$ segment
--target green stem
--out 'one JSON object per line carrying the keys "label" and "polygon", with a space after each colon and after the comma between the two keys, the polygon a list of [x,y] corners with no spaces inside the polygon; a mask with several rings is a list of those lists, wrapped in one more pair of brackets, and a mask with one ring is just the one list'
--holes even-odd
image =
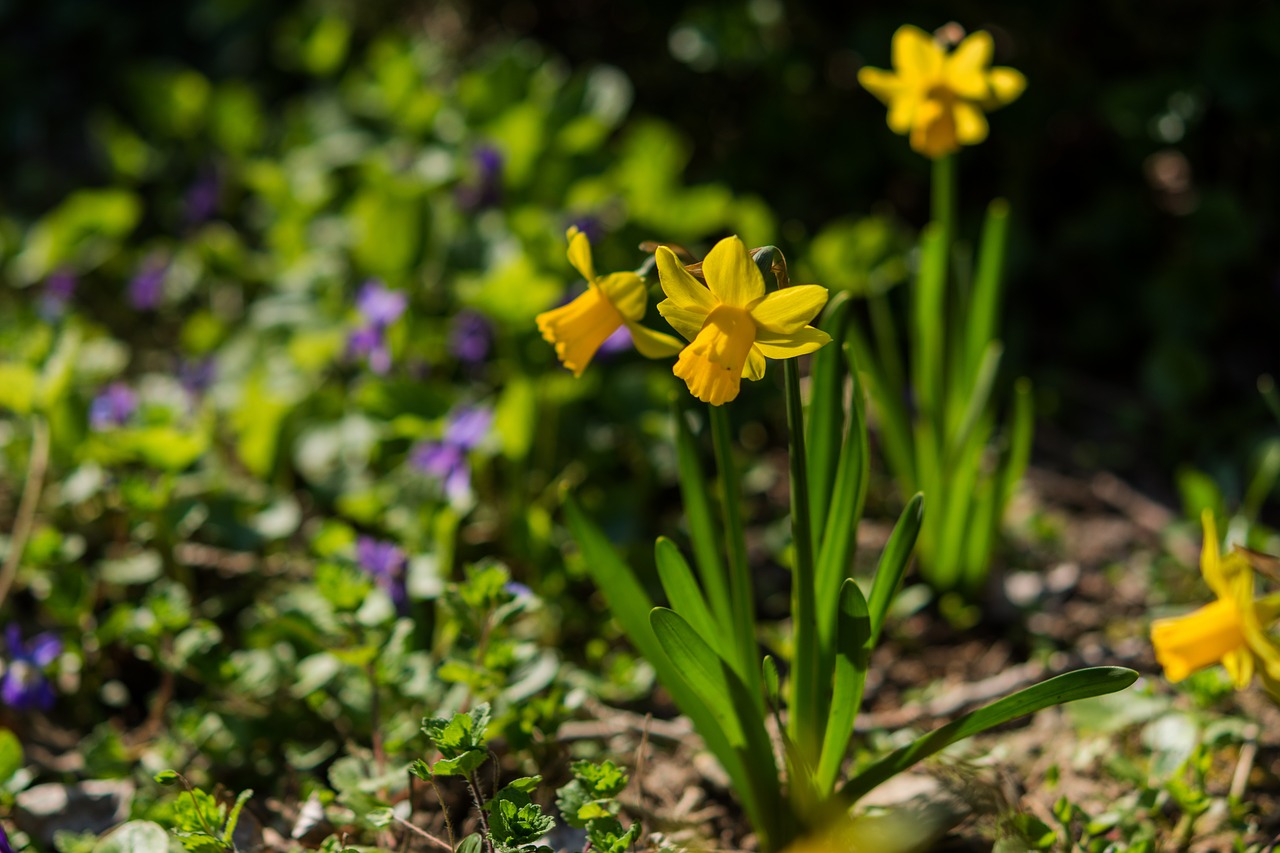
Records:
{"label": "green stem", "polygon": [[741,510],[741,495],[736,468],[733,460],[731,430],[727,410],[720,406],[709,405],[714,449],[722,487],[721,500],[730,570],[729,587],[733,617],[733,633],[737,654],[736,668],[739,675],[752,689],[750,693],[763,705],[759,670],[755,663],[756,652],[754,595],[746,552],[745,534]]}
{"label": "green stem", "polygon": [[11,533],[7,555],[0,569],[0,607],[5,602],[15,580],[24,550],[33,528],[50,456],[50,435],[48,426],[42,417],[37,415],[32,418],[32,445],[25,484]]}
{"label": "green stem", "polygon": [[955,157],[951,153],[932,160],[932,177],[931,188],[932,204],[931,219],[940,225],[943,233],[943,243],[949,255],[955,234],[956,177]]}
{"label": "green stem", "polygon": [[814,761],[823,737],[824,715],[818,693],[818,640],[812,531],[810,519],[802,408],[798,365],[794,358],[784,361],[786,401],[790,441],[791,513],[795,559],[792,582],[792,605],[794,640],[792,683],[792,705],[789,723],[791,736],[806,761]]}

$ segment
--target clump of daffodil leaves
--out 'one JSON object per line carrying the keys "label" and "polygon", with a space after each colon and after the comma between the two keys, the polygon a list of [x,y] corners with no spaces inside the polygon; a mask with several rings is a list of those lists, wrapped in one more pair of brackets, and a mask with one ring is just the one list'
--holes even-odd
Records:
{"label": "clump of daffodil leaves", "polygon": [[679,354],[673,371],[699,400],[718,406],[737,398],[742,377],[756,381],[764,376],[766,358],[785,359],[811,353],[830,341],[828,334],[810,325],[827,301],[828,290],[818,285],[787,286],[766,294],[764,275],[741,239],[734,235],[720,240],[701,263],[693,265],[705,281],[698,279],[666,245],[657,247],[656,263],[665,299],[656,307],[660,315],[691,344],[682,348],[674,337],[645,328],[638,321],[645,315],[645,281],[634,271],[597,276],[586,236],[573,227],[568,231],[570,262],[588,281],[588,290],[567,305],[539,314],[535,321],[544,338],[553,345],[560,361],[579,377],[603,342],[621,326],[626,326],[638,351],[649,359]]}
{"label": "clump of daffodil leaves", "polygon": [[891,48],[893,71],[866,67],[858,73],[859,83],[889,107],[887,123],[895,133],[908,136],[912,149],[930,158],[937,158],[956,151],[962,145],[977,145],[987,137],[988,127],[985,113],[1013,102],[1026,88],[1026,79],[1018,70],[1006,67],[991,67],[993,42],[989,33],[982,31],[971,33],[949,54],[936,39],[917,27],[904,25],[894,33]]}

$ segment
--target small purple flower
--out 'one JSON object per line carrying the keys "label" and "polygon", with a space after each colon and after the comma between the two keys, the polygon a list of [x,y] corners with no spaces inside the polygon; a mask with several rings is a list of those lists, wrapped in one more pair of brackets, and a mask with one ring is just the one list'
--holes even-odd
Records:
{"label": "small purple flower", "polygon": [[55,635],[46,632],[36,635],[28,642],[24,642],[19,627],[11,623],[6,629],[5,638],[8,659],[3,678],[0,682],[0,700],[15,710],[50,709],[56,696],[44,672],[62,652],[62,643]]}
{"label": "small purple flower", "polygon": [[2,826],[0,826],[0,853],[15,853],[15,852]]}
{"label": "small purple flower", "polygon": [[575,227],[587,237],[589,242],[594,245],[599,243],[607,234],[603,222],[597,217],[590,214],[584,214],[573,219],[569,224]]}
{"label": "small purple flower", "polygon": [[357,541],[356,554],[358,563],[389,595],[396,607],[398,613],[405,614],[408,610],[408,601],[404,575],[406,556],[403,550],[393,543],[374,539],[367,536],[360,536]]}
{"label": "small purple flower", "polygon": [[506,592],[518,599],[533,597],[533,592],[527,585],[514,581],[510,581],[503,587]]}
{"label": "small purple flower", "polygon": [[417,444],[410,452],[410,464],[417,470],[442,482],[446,496],[452,501],[458,502],[465,498],[470,491],[470,470],[467,458],[468,453],[482,441],[492,426],[493,412],[487,408],[463,406],[451,413],[447,421],[443,437],[437,441],[427,441]]}
{"label": "small purple flower", "polygon": [[633,344],[629,329],[623,324],[603,341],[597,350],[596,357],[611,355],[631,349]]}
{"label": "small purple flower", "polygon": [[52,274],[46,279],[39,303],[39,313],[45,320],[50,321],[57,319],[64,314],[67,306],[74,295],[77,283],[75,275],[68,270],[60,270]]}
{"label": "small purple flower", "polygon": [[198,398],[202,396],[212,384],[216,376],[215,364],[212,358],[207,357],[202,359],[183,359],[178,363],[177,374],[180,383],[190,396]]}
{"label": "small purple flower", "polygon": [[136,393],[124,382],[113,382],[91,402],[89,415],[90,425],[96,432],[126,425],[138,408],[138,399]]}
{"label": "small purple flower", "polygon": [[458,313],[452,321],[449,337],[449,351],[461,362],[472,365],[481,363],[488,355],[493,340],[493,327],[484,314],[471,310],[465,310]]}
{"label": "small purple flower", "polygon": [[475,176],[475,182],[461,185],[457,189],[457,199],[459,206],[465,210],[473,211],[496,206],[501,203],[502,191],[502,176],[504,164],[504,157],[498,149],[489,145],[481,145],[475,149],[472,155],[473,168]]}
{"label": "small purple flower", "polygon": [[371,326],[386,328],[399,319],[407,308],[407,298],[405,293],[387,288],[378,280],[370,280],[363,285],[357,297],[356,306],[363,319]]}
{"label": "small purple flower", "polygon": [[198,225],[210,219],[216,213],[221,193],[221,182],[216,170],[210,168],[203,171],[187,191],[184,198],[185,218],[189,225]]}
{"label": "small purple flower", "polygon": [[356,306],[365,324],[350,333],[348,339],[348,356],[366,359],[371,370],[380,375],[389,371],[391,364],[391,355],[387,346],[385,333],[387,328],[402,316],[407,307],[407,296],[402,292],[388,289],[380,281],[370,280],[363,285],[357,297]]}
{"label": "small purple flower", "polygon": [[128,288],[128,301],[135,310],[142,311],[154,310],[159,304],[163,295],[167,269],[167,265],[164,260],[157,256],[152,256],[146,260],[130,282]]}

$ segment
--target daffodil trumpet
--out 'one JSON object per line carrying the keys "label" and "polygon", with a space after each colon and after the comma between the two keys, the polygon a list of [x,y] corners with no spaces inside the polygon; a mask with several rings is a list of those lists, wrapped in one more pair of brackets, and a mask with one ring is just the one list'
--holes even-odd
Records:
{"label": "daffodil trumpet", "polygon": [[647,358],[661,358],[675,355],[680,349],[680,342],[672,336],[650,330],[640,324],[647,304],[648,292],[641,274],[634,272],[620,272],[597,276],[587,236],[572,226],[567,232],[569,262],[587,281],[587,290],[565,305],[539,314],[535,321],[544,339],[553,345],[558,358],[577,378],[584,371],[601,345],[622,326],[626,328],[637,351]]}
{"label": "daffodil trumpet", "polygon": [[1171,682],[1181,681],[1197,671],[1221,662],[1237,690],[1246,688],[1257,673],[1270,694],[1280,700],[1280,643],[1269,630],[1280,615],[1280,595],[1256,597],[1254,572],[1248,557],[1236,550],[1222,557],[1213,512],[1207,508],[1202,515],[1204,538],[1201,557],[1201,570],[1206,583],[1217,596],[1216,600],[1186,615],[1155,620],[1151,627],[1151,637],[1156,657]]}

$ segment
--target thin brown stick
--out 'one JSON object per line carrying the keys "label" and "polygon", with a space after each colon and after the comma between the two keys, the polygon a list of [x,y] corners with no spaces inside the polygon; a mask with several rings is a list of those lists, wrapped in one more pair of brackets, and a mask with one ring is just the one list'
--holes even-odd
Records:
{"label": "thin brown stick", "polygon": [[0,608],[4,604],[12,587],[28,539],[32,530],[49,460],[50,443],[48,426],[40,416],[32,416],[32,450],[22,496],[17,512],[9,543],[9,548],[4,563],[0,568]]}
{"label": "thin brown stick", "polygon": [[437,837],[411,822],[397,816],[393,816],[396,824],[409,830],[418,836],[446,850],[452,851],[452,846],[447,842]]}

